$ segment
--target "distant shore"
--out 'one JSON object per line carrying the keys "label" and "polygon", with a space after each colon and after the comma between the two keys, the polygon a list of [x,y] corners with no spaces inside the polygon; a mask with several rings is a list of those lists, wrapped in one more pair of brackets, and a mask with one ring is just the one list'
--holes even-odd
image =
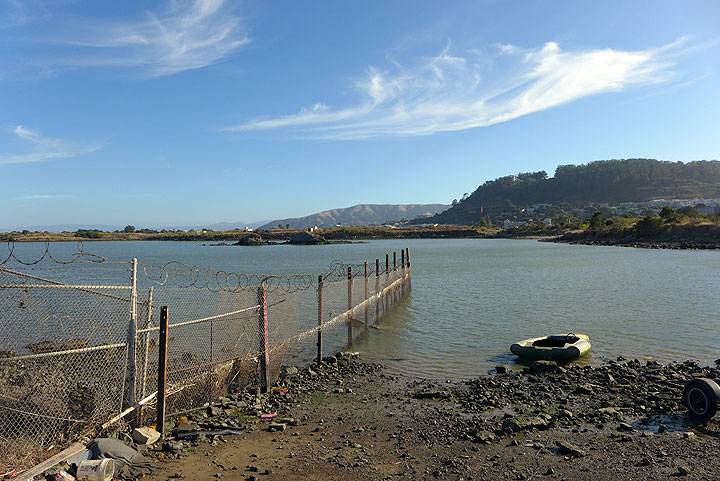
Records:
{"label": "distant shore", "polygon": [[[637,229],[615,230],[595,232],[590,229],[569,231],[556,228],[528,229],[506,229],[452,225],[395,227],[379,226],[322,228],[314,229],[311,235],[306,229],[278,229],[251,231],[240,230],[224,231],[158,231],[120,232],[87,231],[67,232],[22,232],[0,233],[0,242],[67,242],[90,241],[199,241],[211,243],[205,245],[262,245],[295,244],[304,245],[350,243],[373,240],[406,239],[519,239],[583,245],[631,247],[651,249],[686,249],[711,250],[720,249],[720,224],[678,224],[669,226],[657,232],[640,234]],[[310,235],[321,238],[324,242],[292,242],[296,238]]]}
{"label": "distant shore", "polygon": [[655,233],[647,234],[640,234],[636,231],[627,231],[596,233],[591,231],[569,232],[555,238],[550,241],[562,243],[585,245],[614,246],[654,249],[711,250],[720,249],[720,226],[713,224],[702,224],[698,225],[675,225]]}
{"label": "distant shore", "polygon": [[[252,231],[239,230],[223,231],[200,230],[196,231],[162,231],[108,232],[91,230],[72,232],[20,232],[0,233],[0,242],[66,242],[89,241],[195,241],[218,242],[239,242],[258,235],[265,242],[286,242],[307,230],[290,228]],[[330,243],[341,241],[356,241],[380,239],[413,239],[488,238],[500,230],[449,225],[439,226],[395,228],[382,226],[321,228],[314,231]]]}

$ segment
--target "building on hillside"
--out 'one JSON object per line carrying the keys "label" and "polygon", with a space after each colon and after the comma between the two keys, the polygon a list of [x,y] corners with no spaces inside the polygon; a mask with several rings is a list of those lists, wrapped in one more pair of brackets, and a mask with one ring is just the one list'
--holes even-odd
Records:
{"label": "building on hillside", "polygon": [[507,219],[506,218],[503,222],[503,228],[506,229],[511,229],[526,225],[526,221],[514,221]]}

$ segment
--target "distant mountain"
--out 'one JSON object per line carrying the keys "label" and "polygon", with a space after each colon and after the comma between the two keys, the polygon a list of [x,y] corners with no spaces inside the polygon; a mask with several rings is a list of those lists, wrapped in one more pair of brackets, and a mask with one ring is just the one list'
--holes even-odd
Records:
{"label": "distant mountain", "polygon": [[268,222],[266,221],[252,222],[245,222],[241,221],[231,222],[221,222],[210,224],[177,225],[163,227],[163,229],[174,230],[182,230],[186,231],[191,230],[209,229],[215,231],[226,231],[238,229],[244,229],[245,227],[256,228]]}
{"label": "distant mountain", "polygon": [[269,221],[265,220],[264,221],[252,222],[221,222],[208,225],[206,228],[211,229],[216,231],[220,231],[238,229],[242,229],[246,227],[252,228],[256,228],[261,226]]}
{"label": "distant mountain", "polygon": [[650,159],[624,159],[591,162],[583,165],[561,165],[557,167],[554,177],[549,177],[545,171],[512,175],[486,182],[468,197],[457,203],[451,208],[433,217],[432,221],[438,223],[471,225],[488,220],[495,222],[503,217],[521,212],[525,207],[541,204],[561,205],[579,207],[601,204],[616,205],[624,203],[640,203],[658,199],[687,199],[720,198],[720,161],[667,162]]}
{"label": "distant mountain", "polygon": [[339,225],[347,226],[358,225],[374,225],[403,220],[409,220],[431,216],[446,209],[450,206],[441,204],[404,204],[400,205],[386,204],[361,204],[352,207],[329,210],[303,217],[297,218],[281,219],[270,222],[260,227],[262,229],[269,229],[281,225],[285,226],[289,224],[291,228],[304,228],[316,226],[323,227],[329,227]]}
{"label": "distant mountain", "polygon": [[[93,224],[60,224],[58,225],[38,225],[22,227],[8,228],[0,228],[0,232],[18,231],[27,230],[37,232],[75,232],[82,229],[110,232],[124,229],[125,225]],[[175,230],[191,230],[208,229],[216,231],[220,231],[249,228],[256,228],[268,221],[248,222],[236,221],[238,222],[222,222],[203,225],[199,224],[191,225],[183,225],[159,227],[140,224],[134,224],[137,229],[149,228],[158,230],[162,229]]]}

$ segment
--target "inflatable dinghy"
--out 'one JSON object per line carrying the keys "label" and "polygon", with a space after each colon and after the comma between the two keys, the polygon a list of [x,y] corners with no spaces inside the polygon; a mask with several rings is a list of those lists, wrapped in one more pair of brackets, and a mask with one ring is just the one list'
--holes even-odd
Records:
{"label": "inflatable dinghy", "polygon": [[554,335],[535,338],[524,340],[512,345],[510,348],[511,352],[522,358],[529,360],[548,360],[560,362],[567,362],[575,360],[587,354],[591,349],[591,345],[589,341],[589,336],[582,334],[571,334],[564,335]]}

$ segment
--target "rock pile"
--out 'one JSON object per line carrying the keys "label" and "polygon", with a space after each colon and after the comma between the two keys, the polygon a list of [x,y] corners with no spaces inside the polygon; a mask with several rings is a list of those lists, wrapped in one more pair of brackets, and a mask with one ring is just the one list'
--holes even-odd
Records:
{"label": "rock pile", "polygon": [[473,436],[484,442],[492,437],[523,431],[553,427],[566,427],[570,429],[598,429],[611,428],[621,432],[630,432],[638,428],[648,429],[655,423],[655,428],[662,430],[662,416],[682,415],[686,409],[681,405],[682,391],[687,380],[702,377],[717,379],[720,374],[717,369],[701,366],[691,361],[663,365],[654,361],[642,362],[619,359],[599,367],[560,366],[548,361],[537,362],[523,371],[478,378],[458,387],[453,394],[464,413],[474,415],[459,422],[464,436]]}

